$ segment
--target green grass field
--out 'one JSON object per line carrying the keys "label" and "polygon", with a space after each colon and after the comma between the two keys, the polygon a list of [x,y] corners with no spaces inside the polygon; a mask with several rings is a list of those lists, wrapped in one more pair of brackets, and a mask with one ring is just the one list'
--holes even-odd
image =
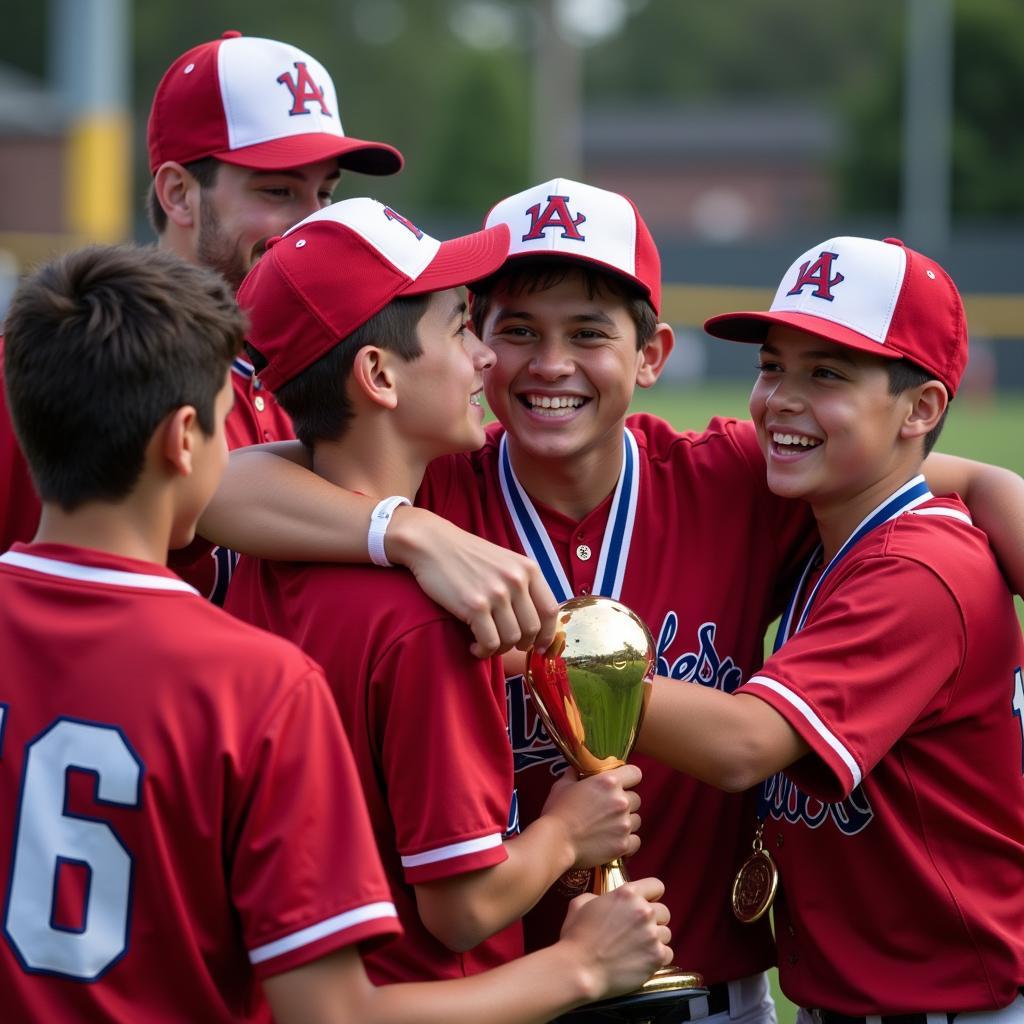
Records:
{"label": "green grass field", "polygon": [[[1012,395],[985,402],[962,398],[952,406],[938,447],[940,451],[1006,466],[1024,474],[1024,445],[1021,440],[1021,426],[1024,422],[1024,395]],[[713,415],[746,416],[749,388],[742,385],[710,384],[688,387],[677,387],[661,384],[648,391],[637,391],[633,409],[658,414],[680,429],[701,429]],[[781,993],[773,970],[772,983],[777,1004],[779,1024],[794,1024],[796,1009]],[[1018,611],[1024,624],[1024,605],[1018,600]]]}

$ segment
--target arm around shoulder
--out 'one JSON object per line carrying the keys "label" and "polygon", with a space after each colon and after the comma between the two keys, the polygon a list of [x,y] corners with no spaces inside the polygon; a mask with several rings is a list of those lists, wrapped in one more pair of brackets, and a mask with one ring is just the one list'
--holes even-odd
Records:
{"label": "arm around shoulder", "polygon": [[933,452],[925,461],[923,469],[931,491],[937,495],[953,492],[960,494],[970,511],[974,524],[987,533],[993,550],[1013,593],[1024,596],[1024,478],[1010,469],[953,456]]}
{"label": "arm around shoulder", "polygon": [[[273,445],[239,449],[231,453],[228,469],[199,523],[199,533],[208,540],[232,550],[267,559],[369,563],[367,534],[376,500],[336,486],[310,471],[307,451],[295,441]],[[515,647],[548,646],[554,634],[557,603],[536,565],[526,557],[483,540],[425,509],[403,507],[395,511],[383,542],[389,561],[409,568],[426,594],[470,628],[474,635],[473,653],[482,658]]]}

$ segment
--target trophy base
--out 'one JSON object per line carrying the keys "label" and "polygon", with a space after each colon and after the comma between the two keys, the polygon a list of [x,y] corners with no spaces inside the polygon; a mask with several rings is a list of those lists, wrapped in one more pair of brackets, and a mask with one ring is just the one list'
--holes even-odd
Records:
{"label": "trophy base", "polygon": [[673,966],[658,970],[639,990],[621,996],[585,1005],[557,1018],[558,1024],[681,1024],[706,1017],[708,1013],[707,1000],[708,992],[699,973],[681,971]]}

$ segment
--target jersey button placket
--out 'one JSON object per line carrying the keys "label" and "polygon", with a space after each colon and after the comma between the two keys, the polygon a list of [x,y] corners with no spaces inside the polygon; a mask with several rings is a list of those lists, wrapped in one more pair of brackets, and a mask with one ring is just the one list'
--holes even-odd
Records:
{"label": "jersey button placket", "polygon": [[570,544],[571,558],[571,566],[574,577],[583,577],[588,579],[586,583],[577,584],[574,588],[577,596],[588,596],[591,592],[593,579],[588,577],[594,567],[593,558],[593,549],[587,542],[587,538],[585,532],[578,532]]}

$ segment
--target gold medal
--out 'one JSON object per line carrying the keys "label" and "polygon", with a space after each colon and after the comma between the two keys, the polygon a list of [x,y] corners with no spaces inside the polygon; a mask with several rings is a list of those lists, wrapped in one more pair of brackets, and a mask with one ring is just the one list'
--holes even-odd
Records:
{"label": "gold medal", "polygon": [[562,895],[569,897],[573,897],[592,891],[593,877],[593,869],[587,868],[572,868],[565,872],[558,880],[556,884],[557,891]]}
{"label": "gold medal", "polygon": [[734,915],[743,923],[754,923],[770,909],[777,890],[779,875],[777,867],[767,851],[763,849],[762,837],[763,823],[759,826],[753,842],[753,852],[737,872],[732,889],[732,907]]}

